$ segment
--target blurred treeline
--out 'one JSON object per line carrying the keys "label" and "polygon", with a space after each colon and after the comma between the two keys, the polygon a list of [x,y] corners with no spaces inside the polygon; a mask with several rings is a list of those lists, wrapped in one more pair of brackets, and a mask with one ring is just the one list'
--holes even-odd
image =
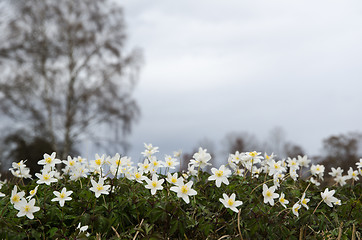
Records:
{"label": "blurred treeline", "polygon": [[[200,146],[207,149],[210,154],[214,157],[213,165],[218,166],[222,164],[227,164],[227,159],[229,154],[233,154],[237,151],[242,152],[248,152],[255,151],[270,154],[275,153],[277,159],[297,158],[299,154],[301,156],[307,155],[312,161],[312,164],[323,164],[325,167],[325,172],[324,177],[327,182],[331,180],[331,176],[327,173],[331,171],[331,167],[335,168],[340,167],[344,170],[343,174],[346,174],[350,167],[356,170],[356,164],[362,157],[362,133],[358,132],[350,132],[330,135],[322,139],[322,148],[319,154],[313,156],[308,154],[301,145],[295,143],[289,140],[287,140],[285,130],[281,127],[275,127],[269,132],[269,136],[263,141],[260,141],[254,134],[247,132],[234,132],[227,134],[218,146],[222,146],[221,150],[216,148],[214,142],[208,139],[204,139],[199,142],[198,146],[195,146],[192,152],[183,154],[182,164],[181,169],[186,171],[189,160],[192,159],[193,153],[197,152]],[[220,155],[222,159],[216,157]],[[214,162],[216,158],[219,162]]]}

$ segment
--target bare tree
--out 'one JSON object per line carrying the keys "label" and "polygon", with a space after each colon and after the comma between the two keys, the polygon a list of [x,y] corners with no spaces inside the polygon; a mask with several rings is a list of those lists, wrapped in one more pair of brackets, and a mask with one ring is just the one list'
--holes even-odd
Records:
{"label": "bare tree", "polygon": [[333,135],[323,140],[323,146],[324,156],[321,157],[321,163],[325,165],[328,171],[329,171],[331,167],[340,167],[346,171],[348,171],[349,167],[355,168],[355,164],[362,156],[361,152],[362,138],[362,134],[357,132],[349,132],[351,133],[337,135]]}
{"label": "bare tree", "polygon": [[53,148],[65,156],[80,137],[87,133],[98,133],[89,129],[95,126],[116,126],[122,129],[122,133],[130,132],[132,123],[139,117],[139,107],[131,95],[136,83],[139,68],[142,61],[142,55],[139,50],[133,50],[126,52],[125,47],[126,35],[122,8],[113,2],[106,0],[14,0],[1,3],[0,18],[0,111],[14,122],[27,127],[50,142]]}
{"label": "bare tree", "polygon": [[256,136],[247,132],[232,132],[227,134],[222,142],[225,147],[225,154],[234,153],[237,151],[242,152],[260,151],[262,148]]}

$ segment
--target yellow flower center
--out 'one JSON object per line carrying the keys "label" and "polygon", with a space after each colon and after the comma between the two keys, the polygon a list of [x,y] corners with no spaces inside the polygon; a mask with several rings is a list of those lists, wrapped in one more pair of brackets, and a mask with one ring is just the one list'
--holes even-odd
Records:
{"label": "yellow flower center", "polygon": [[217,170],[215,175],[218,177],[222,177],[223,175],[223,171],[221,170],[218,171]]}
{"label": "yellow flower center", "polygon": [[75,162],[74,161],[70,161],[69,164],[70,166],[74,166]]}
{"label": "yellow flower center", "polygon": [[32,195],[36,194],[35,193],[35,190],[31,190],[30,193]]}
{"label": "yellow flower center", "polygon": [[177,181],[178,180],[174,177],[172,177],[171,180],[172,183],[176,183]]}
{"label": "yellow flower center", "polygon": [[155,181],[153,181],[152,184],[153,187],[156,187],[157,186],[157,182]]}
{"label": "yellow flower center", "polygon": [[145,169],[149,168],[149,166],[150,165],[146,164],[144,166]]}
{"label": "yellow flower center", "polygon": [[101,185],[97,185],[97,190],[99,191],[103,190],[103,186]]}
{"label": "yellow flower center", "polygon": [[307,203],[306,199],[303,199],[302,202],[303,204],[307,204]]}
{"label": "yellow flower center", "polygon": [[234,200],[230,199],[229,199],[227,203],[228,203],[229,206],[233,206],[234,204]]}
{"label": "yellow flower center", "polygon": [[28,205],[27,204],[24,208],[25,213],[26,212],[29,212],[30,210],[30,206]]}
{"label": "yellow flower center", "polygon": [[278,164],[274,164],[274,168],[277,169],[279,168],[279,165]]}
{"label": "yellow flower center", "polygon": [[181,192],[185,194],[187,194],[188,190],[187,185],[186,187],[185,185],[181,187]]}
{"label": "yellow flower center", "polygon": [[137,172],[138,173],[135,173],[136,180],[137,178],[138,180],[141,176],[141,174]]}
{"label": "yellow flower center", "polygon": [[49,180],[50,178],[51,177],[47,174],[44,175],[44,180]]}
{"label": "yellow flower center", "polygon": [[284,198],[280,198],[280,202],[283,203],[285,202],[285,199]]}
{"label": "yellow flower center", "polygon": [[48,159],[47,157],[45,161],[49,164],[52,162],[52,158],[48,157]]}
{"label": "yellow flower center", "polygon": [[101,159],[96,159],[95,162],[97,165],[101,165]]}
{"label": "yellow flower center", "polygon": [[249,155],[253,157],[257,156],[257,152],[253,151],[255,152],[250,152]]}
{"label": "yellow flower center", "polygon": [[272,193],[268,190],[266,193],[267,198],[268,197],[271,197],[272,195]]}
{"label": "yellow flower center", "polygon": [[60,193],[60,197],[59,195],[60,198],[65,198],[65,193]]}
{"label": "yellow flower center", "polygon": [[19,196],[17,195],[15,195],[12,197],[12,201],[15,202],[19,202],[20,200]]}
{"label": "yellow flower center", "polygon": [[293,209],[295,210],[293,211],[298,212],[299,208],[297,207]]}

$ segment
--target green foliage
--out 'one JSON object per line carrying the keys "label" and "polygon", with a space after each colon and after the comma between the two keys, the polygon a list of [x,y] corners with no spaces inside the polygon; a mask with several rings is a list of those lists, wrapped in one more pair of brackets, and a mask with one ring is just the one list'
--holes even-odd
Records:
{"label": "green foliage", "polygon": [[[278,192],[284,192],[290,202],[289,206],[298,201],[300,197],[308,186],[307,197],[311,199],[309,205],[309,210],[301,209],[299,217],[294,216],[290,209],[286,209],[278,203],[273,206],[268,205],[263,202],[262,187],[264,180],[263,174],[257,178],[234,176],[229,178],[230,184],[216,187],[215,183],[207,180],[210,174],[205,172],[200,172],[197,178],[193,179],[195,183],[196,196],[192,196],[188,205],[173,192],[169,191],[171,184],[165,182],[163,190],[159,191],[154,195],[140,183],[123,178],[119,179],[108,179],[113,185],[113,192],[108,195],[102,195],[97,199],[89,189],[90,185],[90,178],[86,178],[76,181],[70,181],[65,178],[49,186],[40,184],[36,197],[36,204],[42,209],[34,214],[35,218],[31,220],[25,217],[17,217],[17,211],[10,202],[11,191],[14,185],[9,183],[4,185],[1,190],[6,196],[0,199],[0,239],[19,239],[32,238],[36,239],[79,238],[85,237],[84,233],[79,235],[78,222],[83,226],[88,224],[89,239],[94,239],[98,236],[104,239],[131,239],[137,235],[137,239],[217,239],[223,236],[227,239],[240,239],[240,233],[244,239],[301,239],[332,239],[336,238],[340,233],[343,239],[348,239],[352,236],[353,224],[360,232],[362,215],[361,198],[361,183],[336,188],[336,196],[342,201],[342,205],[331,208],[323,203],[313,212],[321,200],[321,189],[302,181],[295,182],[289,179],[282,183]],[[241,200],[245,203],[240,207],[240,218],[238,222],[238,214],[229,209],[225,208],[219,200],[223,193],[230,194],[235,192],[237,200]],[[60,207],[59,203],[50,201],[54,198],[53,191],[59,191],[64,187],[73,192],[71,201],[66,201],[64,207]],[[21,190],[28,192],[36,186],[36,181],[32,180],[28,185],[18,185]]]}

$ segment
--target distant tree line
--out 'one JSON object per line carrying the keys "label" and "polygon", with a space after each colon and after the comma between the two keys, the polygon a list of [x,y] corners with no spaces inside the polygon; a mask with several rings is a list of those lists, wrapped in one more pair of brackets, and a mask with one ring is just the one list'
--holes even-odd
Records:
{"label": "distant tree line", "polygon": [[[355,163],[362,157],[362,134],[358,132],[352,132],[334,135],[329,136],[322,140],[322,150],[318,156],[310,156],[300,145],[287,140],[286,139],[284,130],[280,127],[275,127],[270,132],[268,137],[265,142],[259,142],[256,136],[247,132],[235,132],[227,134],[222,141],[223,144],[222,155],[226,155],[237,151],[242,152],[247,152],[254,151],[272,153],[276,154],[278,159],[288,158],[286,157],[295,158],[298,156],[308,155],[309,158],[312,159],[314,164],[323,164],[326,168],[326,172],[330,171],[331,167],[341,167],[346,174],[350,167],[355,169],[356,167]],[[183,153],[183,163],[181,167],[183,170],[187,169],[187,165],[193,154],[193,152],[197,152],[197,148],[200,146],[208,149],[212,156],[216,156],[216,150],[211,140],[202,140],[200,144],[193,149],[192,153]],[[227,157],[223,159],[220,159],[219,164],[226,164]],[[325,178],[329,178],[329,174],[325,174]]]}

